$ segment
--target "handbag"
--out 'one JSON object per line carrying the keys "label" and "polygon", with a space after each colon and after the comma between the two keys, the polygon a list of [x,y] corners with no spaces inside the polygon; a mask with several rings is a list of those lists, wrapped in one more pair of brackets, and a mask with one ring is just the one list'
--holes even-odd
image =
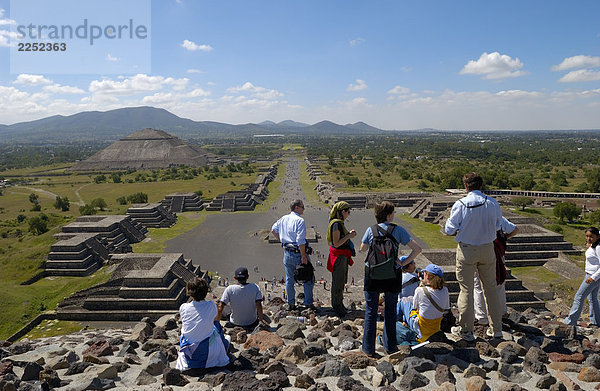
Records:
{"label": "handbag", "polygon": [[424,286],[423,289],[425,294],[434,307],[443,314],[440,326],[440,330],[444,332],[451,332],[451,327],[456,325],[456,319],[454,315],[450,309],[442,309],[433,299],[426,286]]}

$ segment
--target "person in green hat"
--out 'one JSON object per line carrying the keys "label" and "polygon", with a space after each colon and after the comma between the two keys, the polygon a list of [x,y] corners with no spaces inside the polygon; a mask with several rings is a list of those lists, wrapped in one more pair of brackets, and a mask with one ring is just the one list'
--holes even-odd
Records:
{"label": "person in green hat", "polygon": [[344,223],[350,214],[350,205],[344,201],[339,201],[333,205],[329,215],[329,222],[327,234],[327,240],[330,246],[327,268],[332,274],[331,301],[333,309],[339,317],[345,317],[347,310],[343,303],[343,293],[344,287],[347,282],[348,267],[353,265],[352,257],[355,253],[354,246],[351,240],[357,234],[355,230],[347,230]]}

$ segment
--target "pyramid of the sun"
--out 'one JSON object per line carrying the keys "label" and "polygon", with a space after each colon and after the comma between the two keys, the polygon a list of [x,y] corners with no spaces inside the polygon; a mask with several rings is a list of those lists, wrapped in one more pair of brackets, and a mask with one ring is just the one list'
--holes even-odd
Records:
{"label": "pyramid of the sun", "polygon": [[187,144],[178,138],[160,130],[147,128],[136,132],[116,142],[85,160],[78,163],[71,169],[77,171],[105,170],[144,169],[155,169],[183,165],[194,167],[200,167],[208,164],[208,154],[200,148]]}

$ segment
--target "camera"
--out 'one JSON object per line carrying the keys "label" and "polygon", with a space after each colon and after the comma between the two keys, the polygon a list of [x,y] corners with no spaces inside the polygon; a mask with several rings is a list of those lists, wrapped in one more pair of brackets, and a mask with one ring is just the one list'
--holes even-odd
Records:
{"label": "camera", "polygon": [[423,279],[424,277],[424,270],[423,270],[419,268],[418,267],[415,271],[420,279]]}

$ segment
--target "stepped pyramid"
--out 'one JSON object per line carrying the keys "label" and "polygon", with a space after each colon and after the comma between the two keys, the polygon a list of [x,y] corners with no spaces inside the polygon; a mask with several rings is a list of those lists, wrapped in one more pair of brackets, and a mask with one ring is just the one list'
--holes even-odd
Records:
{"label": "stepped pyramid", "polygon": [[79,171],[108,170],[143,169],[157,169],[183,165],[195,167],[200,167],[208,164],[209,154],[196,146],[189,145],[178,138],[160,130],[147,128],[133,133],[127,137],[123,138],[85,160],[76,164],[70,170]]}

